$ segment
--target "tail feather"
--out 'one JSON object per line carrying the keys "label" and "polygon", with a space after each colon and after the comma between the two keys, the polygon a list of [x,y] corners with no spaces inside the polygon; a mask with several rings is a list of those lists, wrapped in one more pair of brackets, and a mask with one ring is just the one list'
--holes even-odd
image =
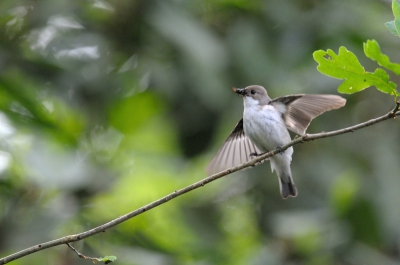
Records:
{"label": "tail feather", "polygon": [[281,194],[284,199],[288,198],[289,196],[294,197],[296,197],[298,193],[295,185],[291,178],[290,179],[288,183],[284,182],[280,177],[280,186]]}
{"label": "tail feather", "polygon": [[290,155],[285,157],[285,153],[281,154],[283,155],[279,154],[276,156],[270,158],[271,167],[272,171],[276,171],[277,176],[278,175],[280,187],[280,191],[283,198],[285,199],[289,197],[296,197],[297,195],[297,189],[294,183],[291,172],[290,165],[291,157],[291,153],[287,153]]}

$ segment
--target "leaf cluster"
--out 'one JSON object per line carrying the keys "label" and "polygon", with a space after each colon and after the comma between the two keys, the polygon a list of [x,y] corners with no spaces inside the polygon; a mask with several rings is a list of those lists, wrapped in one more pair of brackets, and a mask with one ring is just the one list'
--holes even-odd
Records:
{"label": "leaf cluster", "polygon": [[[378,68],[373,72],[368,72],[360,63],[356,55],[343,46],[341,46],[337,55],[333,50],[329,49],[327,51],[321,50],[315,51],[313,54],[314,60],[318,63],[317,70],[323,74],[334,78],[346,80],[337,88],[340,93],[351,94],[361,91],[374,85],[379,91],[394,96],[395,102],[400,95],[396,88],[397,87],[395,83],[389,80],[389,75],[383,68]],[[377,62],[382,67],[392,72],[397,75],[400,75],[400,64],[391,62],[388,56],[382,53],[379,45],[376,40],[368,40],[363,45],[365,55],[372,60]],[[385,24],[394,35],[399,36],[400,28],[400,5],[397,0],[393,0],[392,7],[395,18],[395,20]]]}

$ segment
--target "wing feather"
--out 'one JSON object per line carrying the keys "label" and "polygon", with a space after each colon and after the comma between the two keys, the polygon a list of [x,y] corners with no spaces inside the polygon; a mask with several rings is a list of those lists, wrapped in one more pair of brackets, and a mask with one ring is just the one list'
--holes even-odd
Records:
{"label": "wing feather", "polygon": [[250,154],[255,152],[260,154],[261,152],[251,141],[245,134],[243,128],[243,119],[241,119],[236,125],[234,129],[217,152],[207,167],[206,172],[209,176],[210,175],[217,173],[232,167],[240,165],[253,159]]}
{"label": "wing feather", "polygon": [[271,101],[270,104],[275,105],[280,109],[283,115],[285,122],[287,128],[292,131],[298,134],[302,135],[304,134],[312,119],[313,119],[326,111],[339,108],[344,106],[346,102],[345,98],[335,95],[310,95],[300,94],[298,95],[293,95],[277,98]]}

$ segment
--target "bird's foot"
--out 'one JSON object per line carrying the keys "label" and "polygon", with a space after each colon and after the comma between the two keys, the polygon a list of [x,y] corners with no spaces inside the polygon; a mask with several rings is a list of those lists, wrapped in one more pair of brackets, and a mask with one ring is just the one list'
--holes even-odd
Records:
{"label": "bird's foot", "polygon": [[278,150],[278,153],[282,155],[283,154],[281,146],[277,146],[276,150]]}
{"label": "bird's foot", "polygon": [[262,153],[258,154],[257,152],[254,152],[249,155],[250,157],[254,156],[257,157],[262,155],[268,152],[269,151]]}

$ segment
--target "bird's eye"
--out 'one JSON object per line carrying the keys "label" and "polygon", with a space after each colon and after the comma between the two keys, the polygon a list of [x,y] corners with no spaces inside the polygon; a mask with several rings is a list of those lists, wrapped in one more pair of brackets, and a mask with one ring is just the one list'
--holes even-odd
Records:
{"label": "bird's eye", "polygon": [[255,90],[251,90],[251,94],[255,94],[257,92]]}

